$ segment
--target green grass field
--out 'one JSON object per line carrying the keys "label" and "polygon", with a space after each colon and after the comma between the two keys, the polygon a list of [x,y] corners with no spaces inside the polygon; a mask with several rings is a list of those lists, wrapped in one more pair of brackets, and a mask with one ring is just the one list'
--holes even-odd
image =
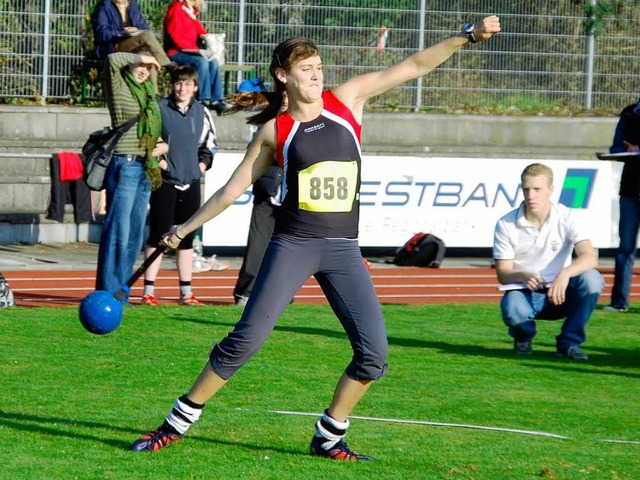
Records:
{"label": "green grass field", "polygon": [[[126,309],[123,324],[112,334],[93,337],[81,328],[75,308],[17,308],[0,310],[0,373],[2,396],[0,407],[0,479],[334,479],[640,479],[640,315],[596,311],[588,328],[589,337],[583,348],[591,355],[588,363],[577,363],[554,357],[559,322],[540,322],[533,357],[515,357],[496,305],[483,305],[384,306],[390,344],[389,375],[375,384],[354,412],[354,416],[416,421],[404,423],[353,418],[347,441],[354,450],[376,456],[376,462],[340,463],[307,455],[316,415],[328,405],[335,383],[349,359],[350,349],[343,332],[327,306],[291,305],[263,349],[208,403],[202,418],[181,442],[154,454],[129,452],[131,442],[161,423],[176,397],[186,392],[207,358],[210,345],[228,332],[240,315],[235,306],[193,308],[169,307]],[[506,431],[430,425],[425,421],[546,432],[568,439]],[[310,413],[314,416],[280,414],[275,411]]]}

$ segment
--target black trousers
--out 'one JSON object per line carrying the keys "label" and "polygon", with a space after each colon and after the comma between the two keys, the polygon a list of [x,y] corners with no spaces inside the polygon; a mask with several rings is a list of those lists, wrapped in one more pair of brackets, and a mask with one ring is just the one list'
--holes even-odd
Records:
{"label": "black trousers", "polygon": [[92,221],[93,219],[91,200],[91,191],[82,178],[75,181],[60,181],[60,170],[59,161],[56,155],[52,155],[50,162],[50,172],[51,182],[49,203],[46,214],[46,218],[60,222],[63,221],[64,213],[66,204],[73,204],[75,223],[83,223]]}
{"label": "black trousers", "polygon": [[262,202],[254,203],[251,216],[247,244],[242,264],[234,291],[234,297],[248,297],[252,289],[259,269],[266,250],[274,230],[275,220],[275,215],[278,207],[267,201]]}
{"label": "black trousers", "polygon": [[[200,190],[201,192],[200,179],[192,182],[187,190],[179,190],[173,185],[163,181],[162,186],[151,193],[149,207],[149,235],[146,243],[147,247],[156,247],[160,244],[163,235],[169,231],[172,225],[185,223],[199,208],[201,199]],[[177,249],[191,249],[196,232],[194,231],[184,237]]]}

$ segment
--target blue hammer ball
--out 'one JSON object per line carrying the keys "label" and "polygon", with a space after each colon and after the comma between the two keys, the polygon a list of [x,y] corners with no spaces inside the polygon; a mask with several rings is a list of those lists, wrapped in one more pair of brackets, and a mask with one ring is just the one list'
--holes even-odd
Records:
{"label": "blue hammer ball", "polygon": [[79,314],[81,323],[88,332],[98,335],[106,334],[114,330],[120,325],[122,318],[122,303],[115,298],[113,294],[101,290],[97,290],[84,298],[81,303],[79,309]]}

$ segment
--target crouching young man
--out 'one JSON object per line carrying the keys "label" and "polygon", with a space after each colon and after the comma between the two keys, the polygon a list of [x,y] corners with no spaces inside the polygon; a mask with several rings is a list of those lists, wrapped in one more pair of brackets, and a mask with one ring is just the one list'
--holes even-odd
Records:
{"label": "crouching young man", "polygon": [[532,342],[536,334],[536,319],[555,320],[564,319],[560,334],[556,338],[556,352],[558,356],[576,360],[587,360],[588,356],[579,348],[586,339],[586,326],[595,307],[604,285],[602,276],[596,269],[598,261],[596,253],[585,229],[578,221],[570,208],[550,201],[553,191],[553,172],[548,166],[536,163],[526,167],[520,176],[524,200],[519,207],[501,218],[495,228],[493,252],[499,284],[510,285],[501,302],[502,317],[514,342],[514,353],[528,355],[533,353]]}

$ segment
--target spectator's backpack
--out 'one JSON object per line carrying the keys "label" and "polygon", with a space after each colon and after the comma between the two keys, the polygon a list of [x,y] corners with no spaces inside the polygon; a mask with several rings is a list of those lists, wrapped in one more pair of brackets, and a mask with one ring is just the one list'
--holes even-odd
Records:
{"label": "spectator's backpack", "polygon": [[14,297],[9,285],[3,275],[0,272],[0,307],[11,307],[15,306]]}
{"label": "spectator's backpack", "polygon": [[440,267],[445,255],[445,244],[441,239],[434,235],[420,232],[416,234],[407,241],[402,247],[398,249],[392,263],[401,266],[416,266],[436,268]]}

